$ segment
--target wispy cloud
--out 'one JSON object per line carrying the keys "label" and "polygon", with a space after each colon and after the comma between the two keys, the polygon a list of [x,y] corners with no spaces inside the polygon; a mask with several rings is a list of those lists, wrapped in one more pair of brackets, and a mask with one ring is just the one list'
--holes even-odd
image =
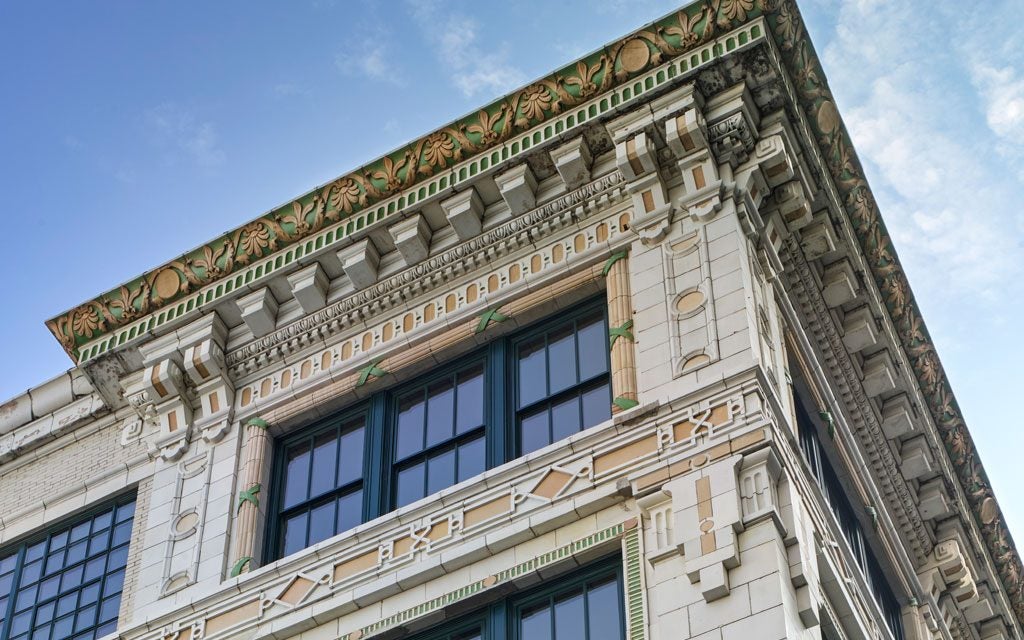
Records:
{"label": "wispy cloud", "polygon": [[404,75],[400,66],[396,60],[389,42],[390,32],[381,27],[363,28],[364,33],[348,39],[344,49],[335,55],[335,64],[340,71],[348,75],[360,75],[374,80],[402,86],[405,82]]}
{"label": "wispy cloud", "polygon": [[[913,284],[946,299],[953,294],[968,302],[991,301],[1001,292],[1000,283],[1024,273],[1024,248],[1021,243],[1014,204],[1022,195],[1019,183],[1006,179],[999,161],[980,140],[990,136],[984,127],[971,126],[981,117],[969,115],[978,107],[965,80],[972,70],[965,59],[929,51],[926,44],[954,41],[949,22],[905,3],[885,3],[874,0],[844,0],[839,7],[839,19],[825,52],[826,71],[835,90],[856,148],[867,167],[878,202]],[[1013,118],[1007,118],[1005,106],[1015,102],[1013,75],[997,74],[996,83],[985,84],[1002,136],[1017,135]]]}
{"label": "wispy cloud", "polygon": [[450,71],[450,80],[465,97],[492,97],[507,92],[524,83],[527,79],[526,75],[510,61],[507,47],[482,46],[479,42],[480,26],[476,20],[459,13],[443,11],[441,5],[434,0],[408,0],[413,17],[427,38],[436,48],[436,56]]}
{"label": "wispy cloud", "polygon": [[201,167],[209,169],[224,164],[225,154],[218,144],[218,137],[215,125],[209,121],[200,121],[191,110],[173,103],[164,103],[145,112],[142,119],[143,125],[157,144],[165,148],[169,159],[173,160],[180,156],[188,159]]}

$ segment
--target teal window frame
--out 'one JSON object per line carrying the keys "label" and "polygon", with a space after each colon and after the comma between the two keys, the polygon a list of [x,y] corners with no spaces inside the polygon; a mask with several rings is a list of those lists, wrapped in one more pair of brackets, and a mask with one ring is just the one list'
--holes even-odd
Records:
{"label": "teal window frame", "polygon": [[[362,490],[362,523],[397,510],[396,477],[399,462],[396,458],[397,419],[399,399],[408,393],[431,384],[477,363],[482,363],[484,374],[484,411],[485,471],[520,457],[518,434],[516,347],[559,326],[600,312],[603,324],[605,371],[603,376],[608,388],[608,409],[610,417],[612,395],[606,300],[603,295],[577,304],[571,312],[556,313],[521,330],[495,339],[470,353],[443,364],[415,379],[375,393],[364,401],[275,439],[267,529],[263,551],[264,560],[271,561],[283,557],[284,533],[283,519],[289,514],[300,511],[305,502],[282,509],[283,492],[286,478],[286,452],[301,443],[361,416],[364,420],[364,448]],[[583,388],[591,388],[602,380],[601,376],[595,376],[560,391],[551,397],[561,397]],[[308,503],[324,499],[325,494],[307,499]],[[450,445],[449,441],[435,446],[432,450]],[[333,536],[343,532],[335,530]]]}
{"label": "teal window frame", "polygon": [[[543,601],[554,602],[561,596],[583,589],[595,583],[611,579],[615,581],[617,610],[619,622],[618,639],[625,640],[627,615],[622,560],[619,553],[596,561],[541,585],[508,595],[501,599],[482,606],[466,614],[414,634],[408,640],[462,640],[475,630],[479,630],[479,640],[535,640],[521,636],[520,614],[530,607]],[[592,640],[586,634],[583,640]],[[562,640],[555,637],[550,640]]]}
{"label": "teal window frame", "polygon": [[[0,610],[0,639],[26,639],[30,638],[92,640],[112,633],[117,627],[135,518],[136,494],[131,492],[47,527],[45,531],[27,537],[20,542],[0,550],[0,586],[7,587],[0,596],[4,602]],[[11,635],[15,619],[28,615],[28,630]],[[65,619],[71,627],[66,635],[56,635],[56,631]],[[73,547],[81,547],[82,555],[68,562]],[[22,607],[21,598],[31,593],[30,606]],[[39,597],[48,583],[52,583],[54,591]],[[114,607],[114,617],[101,618],[105,611]],[[111,515],[108,524],[101,524],[107,512]],[[30,566],[38,563],[38,574]],[[8,570],[7,561],[13,564]]]}

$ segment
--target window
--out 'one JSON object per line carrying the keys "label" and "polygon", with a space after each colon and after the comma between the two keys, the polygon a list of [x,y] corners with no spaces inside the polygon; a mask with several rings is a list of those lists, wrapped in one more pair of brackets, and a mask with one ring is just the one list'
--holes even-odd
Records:
{"label": "window", "polygon": [[497,339],[479,351],[399,387],[374,394],[367,402],[278,441],[267,555],[276,558],[294,553],[396,508],[405,506],[514,458],[536,450],[611,418],[611,388],[606,307],[603,297],[577,306],[578,310],[538,324],[512,336]]}
{"label": "window", "polygon": [[602,562],[555,584],[509,598],[447,624],[416,636],[414,640],[489,640],[501,638],[512,640],[625,640],[625,630],[621,577],[617,562]]}
{"label": "window", "polygon": [[895,640],[903,640],[901,608],[886,579],[880,565],[869,544],[855,510],[846,494],[845,490],[830,461],[823,451],[817,428],[806,409],[802,398],[798,395],[796,399],[797,420],[801,450],[815,480],[819,485],[854,558]]}
{"label": "window", "polygon": [[485,471],[486,463],[484,408],[484,368],[482,363],[476,363],[402,394],[397,400],[397,417],[394,432],[395,454],[395,495],[393,504],[399,508]]}
{"label": "window", "polygon": [[53,529],[42,537],[33,538],[17,547],[0,552],[0,639],[9,640],[43,639],[48,640],[92,640],[113,632],[116,628],[136,500],[132,497],[115,502],[88,516]]}
{"label": "window", "polygon": [[549,330],[536,333],[516,344],[517,434],[519,451],[525,454],[572,435],[583,428],[602,422],[611,417],[611,393],[609,376],[608,335],[603,312],[592,312],[572,321],[559,323]]}
{"label": "window", "polygon": [[362,523],[364,514],[363,495],[365,416],[359,416],[337,422],[329,427],[295,439],[284,447],[285,469],[279,504],[279,517],[282,523],[281,555],[288,555]]}

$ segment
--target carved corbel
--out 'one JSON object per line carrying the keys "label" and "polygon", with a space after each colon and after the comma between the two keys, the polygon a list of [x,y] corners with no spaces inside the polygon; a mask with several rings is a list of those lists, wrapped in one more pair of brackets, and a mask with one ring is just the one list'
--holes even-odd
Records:
{"label": "carved corbel", "polygon": [[656,144],[648,128],[654,123],[649,111],[642,109],[621,117],[609,125],[615,144],[617,166],[627,181],[627,189],[632,196],[635,214],[631,227],[640,237],[642,242],[649,246],[660,242],[665,236],[672,221],[673,208],[668,201],[668,192],[657,168]]}
{"label": "carved corbel", "polygon": [[931,594],[944,610],[946,617],[955,618],[979,604],[979,590],[963,546],[957,538],[942,541],[934,547],[930,560],[918,577],[923,587]]}
{"label": "carved corbel", "polygon": [[223,349],[214,338],[209,338],[187,348],[185,352],[185,368],[196,387],[195,391],[201,403],[202,415],[195,422],[193,426],[206,442],[215,443],[222,439],[230,428],[234,398],[234,388],[226,372]]}
{"label": "carved corbel", "polygon": [[580,187],[591,179],[590,169],[592,161],[591,153],[585,139],[581,136],[551,150],[550,155],[555,167],[566,186],[567,190],[571,191]]}
{"label": "carved corbel", "polygon": [[532,171],[527,163],[523,163],[494,176],[494,180],[512,215],[520,215],[534,208],[536,204],[536,196],[537,182]]}
{"label": "carved corbel", "polygon": [[666,119],[666,141],[677,157],[679,169],[684,182],[684,192],[679,205],[698,221],[707,221],[714,217],[722,205],[721,198],[722,185],[716,161],[709,146],[707,126],[703,115],[697,106],[685,110],[682,114]]}
{"label": "carved corbel", "polygon": [[192,423],[192,409],[185,397],[185,389],[184,374],[175,360],[168,358],[150,365],[145,369],[143,380],[148,394],[153,400],[159,426],[158,435],[151,444],[151,452],[169,461],[177,460],[187,451],[191,435]]}

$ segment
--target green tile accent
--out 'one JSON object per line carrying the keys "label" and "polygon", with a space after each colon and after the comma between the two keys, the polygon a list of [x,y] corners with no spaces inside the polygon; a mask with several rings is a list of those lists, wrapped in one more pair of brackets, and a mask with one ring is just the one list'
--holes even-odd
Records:
{"label": "green tile accent", "polygon": [[635,342],[635,339],[631,331],[633,324],[632,318],[618,327],[610,327],[609,332],[610,341],[609,342],[609,349],[614,345],[618,338],[623,337],[631,342]]}
{"label": "green tile accent", "polygon": [[627,634],[627,640],[645,640],[646,620],[643,578],[642,550],[641,545],[641,530],[639,525],[627,531],[623,537],[624,573],[626,606]]}
{"label": "green tile accent", "polygon": [[627,410],[638,406],[638,401],[632,399],[621,397],[616,397],[612,402],[615,406],[622,410]]}
{"label": "green tile accent", "polygon": [[602,276],[606,277],[612,266],[618,261],[627,257],[627,251],[623,250],[624,251],[617,252],[611,255],[604,265],[602,271]]}
{"label": "green tile accent", "polygon": [[236,514],[238,513],[243,505],[248,502],[258,509],[259,507],[259,500],[257,495],[261,489],[260,483],[256,483],[247,489],[239,491],[238,504],[236,510]]}
{"label": "green tile accent", "polygon": [[378,367],[380,359],[377,359],[372,361],[364,368],[360,372],[359,378],[356,384],[356,387],[364,386],[371,375],[378,378],[382,377],[388,373],[388,372]]}
{"label": "green tile accent", "polygon": [[246,426],[252,426],[264,429],[268,429],[269,425],[266,420],[258,417],[253,417],[246,421]]}
{"label": "green tile accent", "polygon": [[509,317],[501,313],[498,308],[484,311],[479,317],[479,323],[474,333],[480,333],[486,330],[486,329],[491,322],[503,322],[509,319]]}
{"label": "green tile accent", "polygon": [[249,556],[244,556],[238,560],[232,567],[229,574],[229,577],[236,577],[240,575],[251,562],[252,562],[253,558]]}

